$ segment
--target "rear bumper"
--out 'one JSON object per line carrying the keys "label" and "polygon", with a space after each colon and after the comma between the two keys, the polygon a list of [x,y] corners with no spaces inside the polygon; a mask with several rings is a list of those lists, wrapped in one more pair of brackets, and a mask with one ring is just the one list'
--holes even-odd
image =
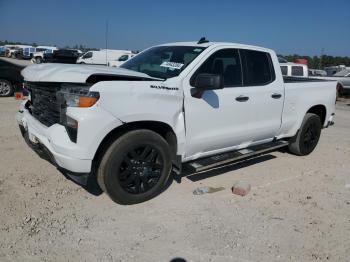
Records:
{"label": "rear bumper", "polygon": [[334,125],[334,120],[333,120],[335,113],[332,113],[328,120],[324,126],[324,128],[328,128],[330,126]]}

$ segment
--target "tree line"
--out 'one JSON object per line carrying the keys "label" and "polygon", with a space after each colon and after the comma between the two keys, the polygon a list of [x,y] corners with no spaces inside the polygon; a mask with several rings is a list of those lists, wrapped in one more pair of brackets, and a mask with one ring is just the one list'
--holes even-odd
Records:
{"label": "tree line", "polygon": [[350,66],[350,57],[332,56],[327,55],[317,56],[303,56],[295,54],[293,55],[287,55],[283,57],[288,61],[291,62],[295,61],[295,59],[306,59],[308,62],[308,67],[314,69],[322,69],[325,67],[330,66],[341,65]]}

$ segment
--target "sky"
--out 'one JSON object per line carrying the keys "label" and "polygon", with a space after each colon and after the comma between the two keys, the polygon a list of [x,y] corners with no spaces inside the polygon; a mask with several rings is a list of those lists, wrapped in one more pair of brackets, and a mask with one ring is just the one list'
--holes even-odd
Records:
{"label": "sky", "polygon": [[157,44],[182,41],[198,41],[203,35],[211,41],[223,41],[257,45],[274,49],[278,54],[320,55],[323,49],[325,55],[350,56],[350,0],[295,0],[291,1],[275,0],[209,0],[185,0],[139,0],[117,1],[100,0],[96,1],[88,0],[48,0],[44,1],[40,0],[0,0],[0,40],[19,41],[63,47],[67,45],[83,44],[88,47],[105,48],[106,21],[108,21],[108,48],[140,50]]}

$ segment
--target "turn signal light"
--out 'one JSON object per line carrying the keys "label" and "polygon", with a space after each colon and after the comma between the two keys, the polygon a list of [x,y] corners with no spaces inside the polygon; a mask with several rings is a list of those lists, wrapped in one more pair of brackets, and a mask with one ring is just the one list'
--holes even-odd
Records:
{"label": "turn signal light", "polygon": [[80,96],[79,99],[78,107],[90,107],[92,106],[97,102],[98,98],[99,97],[90,97]]}

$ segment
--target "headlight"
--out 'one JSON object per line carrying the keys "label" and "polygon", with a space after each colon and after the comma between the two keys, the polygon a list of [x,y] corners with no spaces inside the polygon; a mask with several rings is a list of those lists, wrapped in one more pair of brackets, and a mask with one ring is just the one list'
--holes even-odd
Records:
{"label": "headlight", "polygon": [[90,92],[90,85],[74,84],[63,84],[57,94],[57,99],[61,105],[60,118],[60,122],[66,129],[68,135],[71,141],[75,143],[77,142],[78,128],[78,121],[66,115],[67,107],[79,107],[84,108],[93,106],[98,101],[99,97],[99,92]]}
{"label": "headlight", "polygon": [[63,84],[59,92],[61,99],[66,102],[65,103],[67,107],[90,107],[94,105],[98,101],[99,97],[99,93],[97,92],[91,92],[89,91],[90,87],[89,85],[81,85],[67,84]]}

